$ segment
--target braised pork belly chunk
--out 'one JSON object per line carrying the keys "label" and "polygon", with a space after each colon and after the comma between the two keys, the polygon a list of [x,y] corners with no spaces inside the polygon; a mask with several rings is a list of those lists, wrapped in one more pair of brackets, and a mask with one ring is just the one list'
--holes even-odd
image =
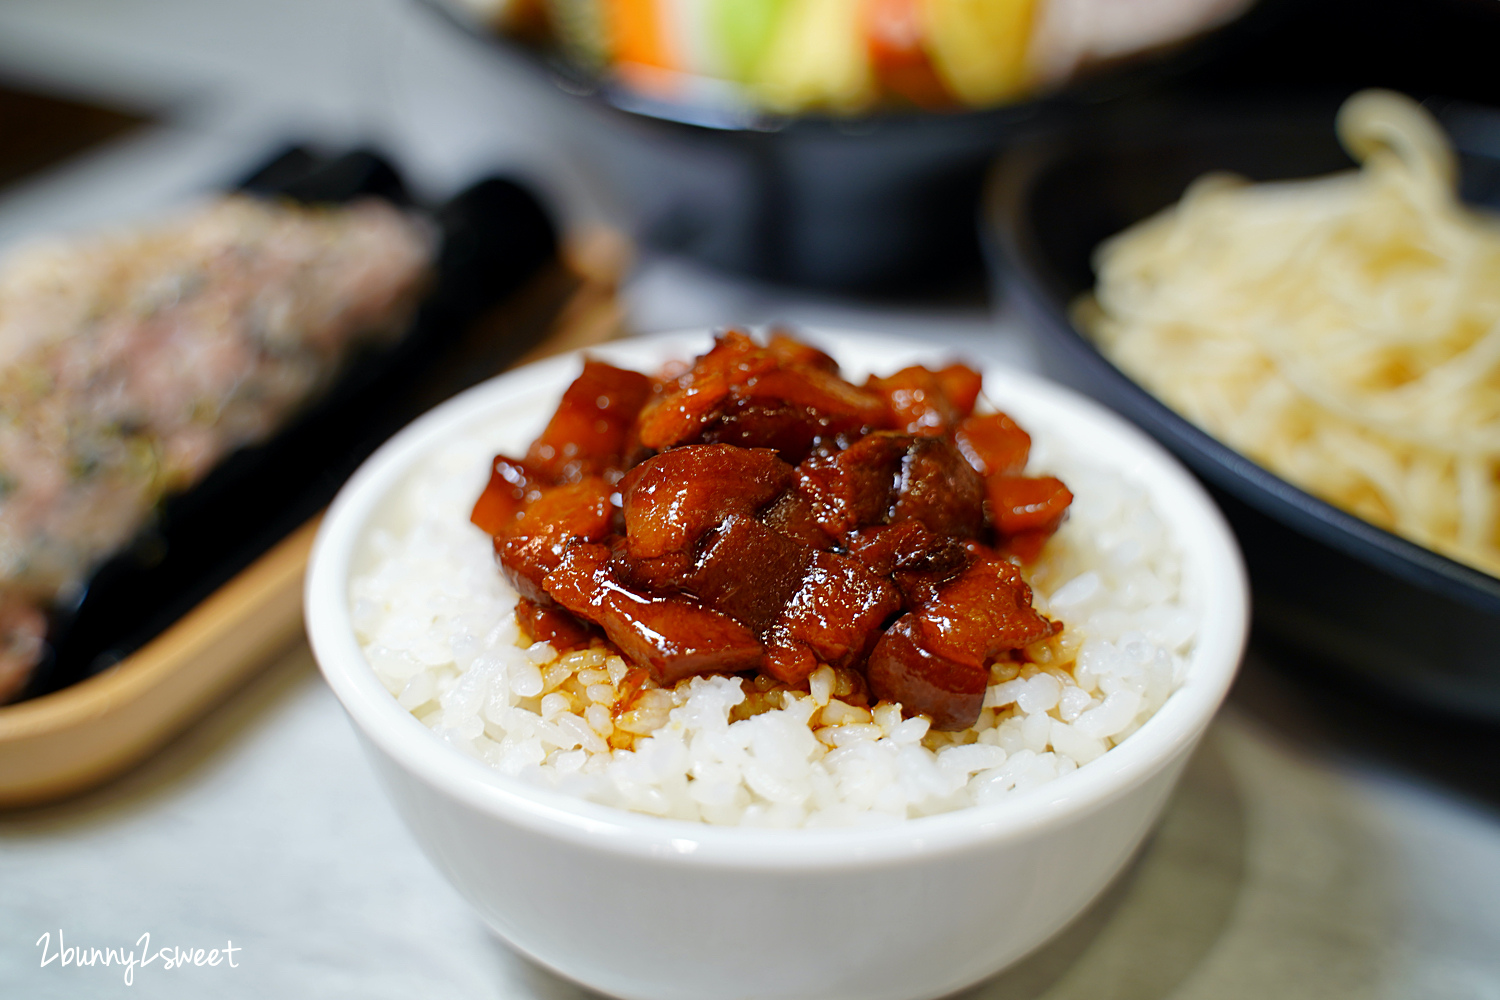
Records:
{"label": "braised pork belly chunk", "polygon": [[842,378],[829,355],[778,332],[762,345],[745,333],[730,330],[705,355],[653,377],[590,360],[524,459],[497,456],[471,520],[492,536],[501,571],[523,598],[518,615],[529,634],[563,649],[605,642],[663,686],[700,673],[762,675],[781,685],[803,685],[823,663],[864,680],[868,700],[899,703],[908,715],[927,714],[937,729],[964,729],[975,723],[994,663],[1025,658],[1026,647],[1055,635],[1063,626],[1036,611],[1023,572],[1064,518],[1072,496],[1056,478],[1025,476],[1031,439],[1004,413],[976,413],[982,376],[960,363],[936,371],[914,366],[858,386]]}

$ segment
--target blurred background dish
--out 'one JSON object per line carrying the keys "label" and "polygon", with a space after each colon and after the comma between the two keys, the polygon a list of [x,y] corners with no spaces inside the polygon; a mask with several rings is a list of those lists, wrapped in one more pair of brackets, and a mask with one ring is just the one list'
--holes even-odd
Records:
{"label": "blurred background dish", "polygon": [[[27,333],[87,352],[102,337],[132,335],[126,351],[157,396],[171,400],[182,392],[162,380],[185,381],[204,396],[193,413],[199,431],[228,437],[176,482],[151,480],[154,497],[109,496],[138,485],[101,462],[102,474],[74,476],[88,486],[101,479],[104,500],[63,496],[49,510],[34,503],[9,517],[10,528],[40,518],[54,547],[78,547],[76,573],[54,600],[10,569],[8,601],[45,612],[39,658],[11,664],[23,673],[5,694],[21,701],[0,708],[0,807],[44,801],[72,793],[119,773],[165,742],[289,643],[300,629],[298,588],[318,513],[356,465],[399,426],[438,401],[498,370],[539,341],[581,280],[558,260],[558,238],[552,218],[531,192],[510,180],[489,178],[419,215],[397,171],[369,152],[323,155],[293,146],[233,186],[243,193],[209,203],[207,233],[196,215],[185,255],[179,229],[156,232],[132,267],[109,256],[118,244],[74,241],[41,248],[44,263],[57,268],[50,298],[24,300],[25,283],[11,280],[5,302],[9,336]],[[325,373],[320,393],[252,429],[206,423],[209,411],[232,409],[233,390],[218,400],[224,382],[162,363],[157,339],[168,329],[167,350],[217,347],[223,368],[224,341],[243,335],[232,313],[219,329],[201,319],[248,309],[248,336],[270,338],[278,328],[275,308],[294,292],[258,259],[255,246],[219,246],[225,240],[254,239],[225,224],[224,213],[275,212],[338,224],[346,202],[416,220],[434,244],[429,276],[385,343],[368,345]],[[303,255],[295,271],[328,286],[327,234],[310,254],[306,241],[280,232],[279,253]],[[9,441],[11,496],[45,493],[49,468],[14,464],[18,448]],[[137,299],[183,273],[199,285],[177,290],[185,309],[149,311]],[[114,412],[95,401],[91,409],[48,389],[42,402],[89,411],[62,415],[85,430]],[[59,328],[59,322],[102,269],[113,281],[94,291],[88,321]],[[110,537],[77,522],[101,503],[115,505],[123,534]],[[175,429],[145,425],[129,433],[160,436],[148,446],[164,452]],[[117,408],[137,405],[127,386],[102,397]],[[213,285],[227,276],[249,284],[232,295]],[[13,359],[8,375],[12,407],[17,374],[30,370]],[[307,322],[329,336],[326,306]],[[118,375],[107,370],[94,380],[109,386]],[[147,239],[132,229],[114,239]],[[253,393],[258,374],[241,376]]]}
{"label": "blurred background dish", "polygon": [[[994,157],[1029,136],[1088,126],[1096,113],[1141,99],[1187,94],[1292,95],[1379,85],[1414,93],[1500,103],[1500,82],[1485,69],[1500,29],[1500,6],[1485,0],[1261,0],[1253,4],[1219,0],[1048,3],[892,4],[906,10],[963,6],[959,19],[1023,7],[1036,14],[1018,60],[1033,60],[1012,85],[973,102],[957,101],[942,82],[914,99],[884,85],[852,89],[859,99],[764,101],[752,85],[707,74],[712,33],[735,19],[714,21],[709,12],[739,12],[742,33],[765,41],[776,14],[828,5],[767,0],[609,0],[422,0],[498,50],[545,69],[564,90],[594,98],[578,104],[580,148],[630,230],[648,247],[770,282],[842,294],[931,299],[975,292],[983,280],[974,221],[984,169]],[[572,26],[573,48],[537,44],[537,14],[551,9]],[[634,35],[611,43],[611,25],[643,24],[660,43],[643,47]],[[912,30],[918,78],[936,80],[920,30]],[[840,37],[857,33],[849,14],[831,18],[822,32]],[[877,45],[863,35],[859,56],[874,81]],[[877,10],[886,5],[832,2],[831,6]],[[810,45],[807,62],[828,62]],[[503,42],[495,24],[513,26]]]}
{"label": "blurred background dish", "polygon": [[[595,98],[587,109],[586,149],[643,243],[763,280],[847,293],[929,294],[978,285],[981,272],[973,219],[984,168],[999,150],[1021,136],[1075,120],[1090,106],[1155,89],[1224,50],[1256,37],[1278,18],[1286,0],[1265,0],[1242,22],[1222,26],[1251,5],[1247,0],[1138,0],[1129,4],[1088,0],[988,0],[979,3],[831,0],[688,0],[682,3],[562,2],[544,4],[481,0],[425,0],[426,4],[510,54],[545,67],[564,90]],[[890,20],[907,47],[899,57],[881,40]],[[757,49],[732,72],[731,38]],[[947,44],[963,50],[945,77],[939,51]],[[778,32],[794,54],[777,56]]]}
{"label": "blurred background dish", "polygon": [[[52,607],[46,654],[24,692],[30,698],[56,690],[120,662],[327,503],[339,483],[364,455],[435,399],[431,379],[450,366],[466,326],[511,295],[556,255],[556,237],[552,222],[534,196],[512,182],[493,179],[478,184],[430,214],[441,242],[432,261],[433,279],[414,317],[409,309],[393,342],[354,354],[314,401],[284,415],[281,429],[228,450],[212,471],[201,469],[189,489],[147,506],[154,514],[118,553],[95,566]],[[374,197],[388,204],[411,204],[399,174],[380,157],[364,152],[322,157],[294,147],[253,172],[239,187],[250,193],[308,205],[334,205]],[[500,367],[507,352],[516,356],[527,347],[527,331],[502,330],[490,345],[494,363],[457,378],[450,393]],[[272,301],[270,288],[249,295],[260,308]]]}
{"label": "blurred background dish", "polygon": [[[1212,438],[1158,401],[1106,360],[1068,318],[1072,302],[1094,286],[1091,258],[1102,241],[1178,200],[1189,183],[1211,170],[1230,170],[1256,181],[1308,177],[1351,166],[1333,134],[1336,101],[1159,107],[1097,122],[1094,130],[1034,144],[1012,158],[992,179],[987,219],[995,245],[996,281],[1028,322],[1052,372],[1106,401],[1163,441],[1210,483],[1241,538],[1254,584],[1256,626],[1262,640],[1289,647],[1408,695],[1461,712],[1500,715],[1500,673],[1493,652],[1500,637],[1500,580],[1389,533],[1303,492]],[[1498,118],[1473,106],[1449,105],[1445,116],[1454,122],[1467,198],[1500,205],[1493,157],[1484,155],[1483,143],[1494,136]]]}
{"label": "blurred background dish", "polygon": [[1253,0],[717,0],[436,0],[485,28],[546,52],[582,84],[602,89],[612,102],[636,111],[654,107],[657,116],[729,126],[766,124],[766,116],[806,114],[859,115],[898,109],[951,112],[1013,103],[1061,87],[1094,70],[1169,49],[1242,14]]}

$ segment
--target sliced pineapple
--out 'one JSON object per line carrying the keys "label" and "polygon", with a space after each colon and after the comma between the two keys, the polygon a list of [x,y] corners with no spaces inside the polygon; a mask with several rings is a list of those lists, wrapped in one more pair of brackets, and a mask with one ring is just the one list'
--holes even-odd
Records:
{"label": "sliced pineapple", "polygon": [[979,106],[994,104],[1018,95],[1028,83],[1027,52],[1037,0],[923,0],[928,48],[933,62],[947,86],[967,104]]}
{"label": "sliced pineapple", "polygon": [[872,104],[877,93],[874,75],[862,28],[863,0],[796,0],[783,6],[767,55],[755,74],[754,89],[771,109],[787,112],[818,108],[847,113],[862,110]]}

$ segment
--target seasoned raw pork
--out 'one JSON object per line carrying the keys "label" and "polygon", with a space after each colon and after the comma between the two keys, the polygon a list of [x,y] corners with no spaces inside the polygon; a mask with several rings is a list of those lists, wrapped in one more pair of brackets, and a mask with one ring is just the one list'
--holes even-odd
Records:
{"label": "seasoned raw pork", "polygon": [[20,692],[42,648],[46,606],[79,587],[95,565],[139,531],[163,495],[191,486],[232,450],[264,438],[328,382],[354,344],[399,335],[425,282],[433,244],[426,226],[384,202],[369,199],[346,207],[313,208],[230,195],[150,230],[70,240],[26,249],[0,265],[0,703]]}

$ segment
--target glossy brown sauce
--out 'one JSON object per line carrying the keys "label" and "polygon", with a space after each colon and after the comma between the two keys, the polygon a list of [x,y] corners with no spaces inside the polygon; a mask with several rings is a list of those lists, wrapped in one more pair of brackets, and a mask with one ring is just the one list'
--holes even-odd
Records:
{"label": "glossy brown sauce", "polygon": [[842,379],[829,356],[779,333],[764,345],[732,330],[689,367],[676,366],[654,378],[590,360],[523,461],[499,455],[471,519],[492,536],[501,571],[522,596],[517,615],[529,634],[563,649],[586,647],[603,634],[627,661],[665,687],[697,673],[743,674],[755,679],[751,695],[803,684],[822,663],[834,668],[845,698],[900,703],[907,714],[928,714],[936,729],[967,729],[979,716],[991,665],[1063,628],[1036,611],[1018,565],[1033,561],[1065,515],[1072,496],[1058,479],[1023,475],[1031,439],[1005,414],[974,414],[982,377],[967,366],[913,367],[856,386]]}

